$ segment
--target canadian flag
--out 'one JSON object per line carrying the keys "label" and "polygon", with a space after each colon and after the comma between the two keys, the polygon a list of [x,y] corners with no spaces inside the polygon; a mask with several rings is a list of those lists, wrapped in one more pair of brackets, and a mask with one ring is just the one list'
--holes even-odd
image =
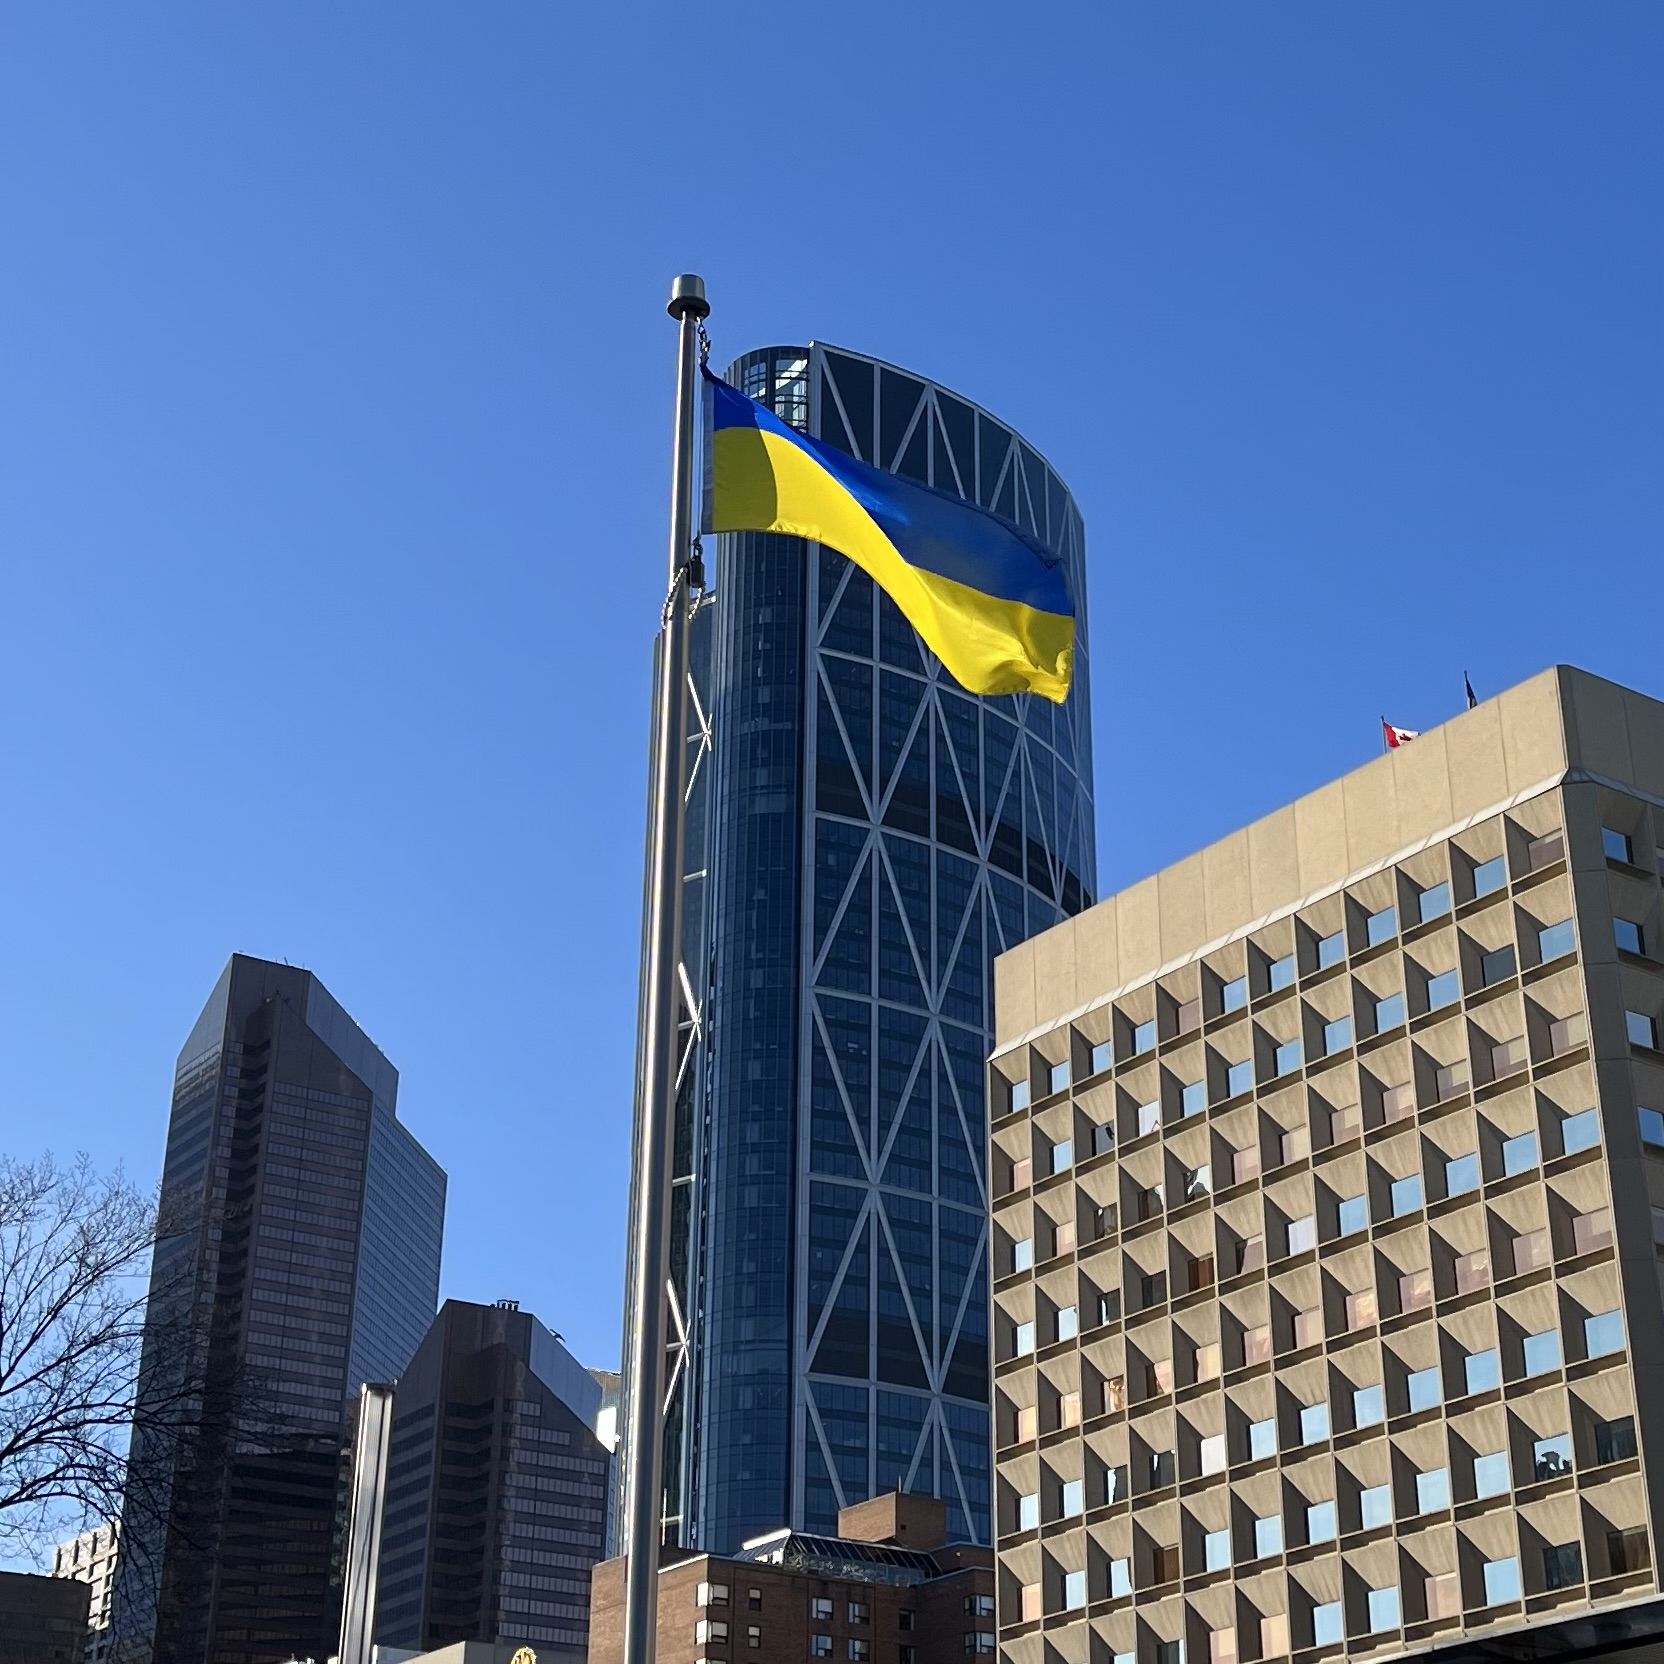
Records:
{"label": "canadian flag", "polygon": [[1388,750],[1395,749],[1419,736],[1419,731],[1396,727],[1382,718],[1385,745]]}

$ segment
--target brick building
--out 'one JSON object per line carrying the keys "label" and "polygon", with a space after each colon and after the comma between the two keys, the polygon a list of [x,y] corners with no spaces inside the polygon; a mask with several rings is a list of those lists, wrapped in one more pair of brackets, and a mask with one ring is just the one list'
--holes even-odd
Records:
{"label": "brick building", "polygon": [[[752,1540],[731,1556],[691,1555],[660,1567],[656,1664],[799,1664],[823,1658],[842,1664],[937,1664],[995,1651],[993,1552],[984,1546],[945,1543],[946,1507],[936,1498],[891,1492],[839,1511],[837,1537],[803,1534],[786,1529]],[[589,1664],[623,1664],[624,1560],[620,1557],[596,1566],[591,1597]]]}

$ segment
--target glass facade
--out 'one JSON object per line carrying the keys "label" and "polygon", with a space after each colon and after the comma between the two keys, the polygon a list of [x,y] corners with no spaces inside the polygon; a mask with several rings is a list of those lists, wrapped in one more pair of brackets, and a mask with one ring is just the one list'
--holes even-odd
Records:
{"label": "glass facade", "polygon": [[1095,884],[1083,526],[1067,488],[1020,436],[947,390],[863,356],[819,346],[752,352],[727,377],[789,422],[867,461],[986,506],[1038,539],[1067,570],[1078,613],[1075,687],[1068,702],[967,696],[927,651],[891,601],[840,554],[796,539],[750,534],[723,537],[694,634],[692,760],[683,954],[690,1008],[680,1110],[673,1250],[678,1325],[666,1458],[668,1534],[720,1553],[769,1528],[832,1531],[839,1507],[898,1486],[947,1500],[950,1536],[990,1541],[990,1454],[984,1062],[989,1050],[992,956],[1091,903]]}
{"label": "glass facade", "polygon": [[431,1320],[437,1296],[445,1176],[396,1119],[397,1072],[308,972],[234,955],[179,1058],[163,1176],[161,1208],[180,1224],[155,1249],[145,1336],[146,1391],[135,1436],[123,1536],[139,1546],[120,1560],[114,1623],[123,1658],[251,1664],[299,1646],[324,1656],[338,1638],[339,1588],[331,1586],[342,1442],[360,1381],[393,1376],[406,1365]]}

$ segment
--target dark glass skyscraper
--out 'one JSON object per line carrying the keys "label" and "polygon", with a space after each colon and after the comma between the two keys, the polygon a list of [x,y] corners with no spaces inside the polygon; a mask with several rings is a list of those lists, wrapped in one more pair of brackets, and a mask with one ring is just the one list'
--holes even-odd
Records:
{"label": "dark glass skyscraper", "polygon": [[347,1408],[362,1381],[390,1380],[403,1370],[432,1320],[437,1299],[446,1177],[396,1117],[397,1071],[309,971],[233,955],[178,1057],[160,1200],[169,1230],[154,1252],[141,1399],[114,1617],[117,1657],[166,1664],[257,1664],[288,1655],[326,1657],[336,1644],[341,1592],[333,1574]]}
{"label": "dark glass skyscraper", "polygon": [[672,1248],[676,1335],[666,1453],[667,1533],[718,1554],[779,1525],[830,1532],[839,1507],[896,1486],[943,1496],[954,1536],[989,1542],[990,1463],[984,1062],[990,1048],[992,955],[1091,903],[1095,879],[1083,526],[1068,490],[1038,453],[1005,425],[946,389],[858,354],[816,345],[752,352],[727,377],[793,425],[883,468],[978,502],[1038,538],[1066,570],[1079,615],[1074,691],[1062,708],[1032,696],[980,699],[962,692],[883,593],[841,555],[799,540],[755,533],[723,537],[692,638],[694,695],[683,938],[686,1055],[680,1078]]}

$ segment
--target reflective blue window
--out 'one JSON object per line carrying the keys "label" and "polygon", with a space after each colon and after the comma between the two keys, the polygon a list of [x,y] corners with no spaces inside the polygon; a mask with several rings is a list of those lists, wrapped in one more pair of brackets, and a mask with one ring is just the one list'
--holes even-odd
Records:
{"label": "reflective blue window", "polygon": [[1506,1140],[1502,1146],[1503,1173],[1506,1177],[1535,1168],[1538,1164],[1538,1147],[1536,1133],[1528,1132]]}
{"label": "reflective blue window", "polygon": [[1040,1512],[1038,1493],[1019,1495],[1017,1513],[1017,1527],[1019,1531],[1037,1530],[1040,1524]]}
{"label": "reflective blue window", "polygon": [[1323,1501],[1308,1506],[1306,1516],[1307,1541],[1314,1544],[1336,1540],[1337,1532],[1337,1516],[1334,1501]]}
{"label": "reflective blue window", "polygon": [[1319,1647],[1339,1645],[1344,1637],[1342,1606],[1339,1601],[1316,1605],[1313,1609],[1313,1644]]}
{"label": "reflective blue window", "polygon": [[1499,1355],[1494,1348],[1469,1354],[1464,1359],[1465,1382],[1467,1392],[1471,1394],[1492,1390],[1501,1385],[1501,1372]]}
{"label": "reflective blue window", "polygon": [[1632,921],[1621,918],[1614,918],[1614,934],[1616,946],[1621,950],[1639,955],[1644,954],[1644,947],[1641,927]]}
{"label": "reflective blue window", "polygon": [[1133,1051],[1136,1056],[1155,1048],[1157,1041],[1157,1024],[1153,1019],[1135,1026],[1133,1037]]}
{"label": "reflective blue window", "polygon": [[1546,927],[1539,931],[1538,941],[1541,961],[1547,963],[1573,952],[1576,944],[1574,923],[1570,918]]}
{"label": "reflective blue window", "polygon": [[1486,1562],[1483,1568],[1486,1607],[1513,1602],[1520,1599],[1521,1589],[1518,1558],[1510,1557]]}
{"label": "reflective blue window", "polygon": [[1594,1108],[1564,1118],[1560,1125],[1563,1154],[1573,1154],[1597,1146],[1600,1141],[1600,1129],[1598,1113]]}
{"label": "reflective blue window", "polygon": [[1344,932],[1338,931],[1320,939],[1317,944],[1317,965],[1320,970],[1341,963],[1345,956],[1345,943]]}
{"label": "reflective blue window", "polygon": [[1231,1548],[1230,1533],[1228,1529],[1224,1529],[1207,1533],[1204,1538],[1204,1555],[1205,1569],[1210,1572],[1226,1569],[1231,1563]]}
{"label": "reflective blue window", "polygon": [[1066,1089],[1070,1083],[1071,1071],[1069,1061],[1064,1061],[1050,1066],[1049,1077],[1051,1093],[1057,1093]]}
{"label": "reflective blue window", "polygon": [[1325,1401],[1302,1407],[1300,1411],[1301,1444],[1307,1445],[1322,1441],[1328,1437],[1330,1425],[1328,1405]]}
{"label": "reflective blue window", "polygon": [[1221,1000],[1222,1012],[1227,1014],[1244,1008],[1248,1002],[1248,982],[1246,976],[1236,978],[1223,984],[1221,990]]}
{"label": "reflective blue window", "polygon": [[1429,977],[1427,987],[1428,1010],[1438,1010],[1453,1003],[1460,998],[1460,986],[1458,972],[1454,969]]}
{"label": "reflective blue window", "polygon": [[1633,865],[1631,840],[1627,835],[1610,828],[1603,827],[1601,836],[1604,854],[1610,860],[1614,860]]}
{"label": "reflective blue window", "polygon": [[1419,899],[1419,920],[1424,923],[1449,913],[1451,909],[1451,890],[1448,882],[1441,882],[1421,892]]}
{"label": "reflective blue window", "polygon": [[1352,1019],[1348,1016],[1326,1024],[1324,1028],[1325,1056],[1344,1049],[1353,1042]]}
{"label": "reflective blue window", "polygon": [[1367,1195],[1341,1199],[1338,1206],[1338,1234],[1343,1237],[1365,1229],[1368,1224],[1368,1210]]}
{"label": "reflective blue window", "polygon": [[1625,1014],[1626,1031],[1629,1042],[1633,1045],[1647,1049],[1656,1049],[1656,1029],[1654,1019],[1646,1014],[1628,1010]]}
{"label": "reflective blue window", "polygon": [[1111,1598],[1122,1598],[1132,1595],[1132,1583],[1129,1558],[1112,1559],[1109,1568],[1109,1592]]}
{"label": "reflective blue window", "polygon": [[1053,1144],[1051,1148],[1051,1171],[1054,1175],[1065,1171],[1072,1165],[1073,1153],[1072,1140],[1064,1140]]}
{"label": "reflective blue window", "polygon": [[1476,1153],[1470,1153],[1447,1161],[1445,1171],[1447,1196],[1457,1196],[1477,1189],[1480,1181],[1479,1159]]}
{"label": "reflective blue window", "polygon": [[1182,1115],[1188,1116],[1205,1109],[1207,1100],[1205,1079],[1183,1084],[1180,1095]]}
{"label": "reflective blue window", "polygon": [[1524,1375],[1530,1377],[1559,1367],[1561,1360],[1560,1336],[1558,1329],[1549,1329],[1525,1337],[1523,1345]]}
{"label": "reflective blue window", "polygon": [[1268,965],[1268,988],[1270,992],[1275,992],[1292,985],[1296,975],[1296,965],[1294,956],[1290,954],[1273,961]]}
{"label": "reflective blue window", "polygon": [[1274,1419],[1267,1419],[1251,1424],[1249,1428],[1249,1457],[1251,1461],[1256,1461],[1274,1454],[1276,1450],[1276,1431]]}
{"label": "reflective blue window", "polygon": [[1369,916],[1366,925],[1367,944],[1372,947],[1391,939],[1397,934],[1398,929],[1396,908],[1390,907]]}
{"label": "reflective blue window", "polygon": [[1664,1149],[1664,1115],[1657,1110],[1643,1107],[1637,1110],[1639,1127],[1642,1143],[1647,1146]]}
{"label": "reflective blue window", "polygon": [[1066,1610],[1075,1610],[1084,1608],[1087,1602],[1087,1573],[1083,1570],[1065,1572],[1064,1583],[1064,1606]]}
{"label": "reflective blue window", "polygon": [[1572,1454],[1570,1433],[1564,1433],[1536,1440],[1533,1446],[1533,1478],[1537,1481],[1552,1479],[1572,1471]]}
{"label": "reflective blue window", "polygon": [[1416,1477],[1418,1512],[1425,1513],[1449,1507],[1451,1499],[1448,1470],[1443,1468],[1419,1472]]}
{"label": "reflective blue window", "polygon": [[1027,1108],[1030,1102],[1030,1083],[1025,1079],[1012,1083],[1009,1090],[1009,1108],[1013,1113]]}
{"label": "reflective blue window", "polygon": [[1279,1044],[1275,1049],[1274,1072],[1279,1077],[1298,1069],[1301,1063],[1301,1042],[1297,1039]]}
{"label": "reflective blue window", "polygon": [[1367,1608],[1370,1633],[1379,1633],[1398,1628],[1400,1621],[1399,1591],[1396,1586],[1368,1590]]}
{"label": "reflective blue window", "polygon": [[1068,1518],[1080,1515],[1084,1512],[1084,1481],[1076,1479],[1063,1482],[1060,1494],[1060,1517]]}
{"label": "reflective blue window", "polygon": [[1391,1523],[1392,1511],[1390,1486],[1382,1485],[1363,1490],[1360,1495],[1360,1510],[1361,1528],[1367,1530]]}
{"label": "reflective blue window", "polygon": [[1108,1040],[1095,1044],[1091,1049],[1091,1073],[1096,1075],[1108,1070],[1113,1065],[1113,1044]]}
{"label": "reflective blue window", "polygon": [[1375,1006],[1375,1032],[1382,1033],[1402,1025],[1405,1020],[1405,1005],[1402,993],[1395,993],[1377,1002]]}
{"label": "reflective blue window", "polygon": [[1011,1254],[1012,1264],[1011,1268],[1015,1273],[1031,1269],[1033,1265],[1033,1238],[1025,1238],[1013,1241]]}
{"label": "reflective blue window", "polygon": [[1618,1309],[1605,1312],[1585,1318],[1584,1327],[1586,1355],[1591,1358],[1603,1356],[1623,1350],[1624,1342],[1621,1313]]}
{"label": "reflective blue window", "polygon": [[1507,881],[1506,862],[1504,856],[1498,856],[1475,867],[1473,874],[1475,898],[1486,896],[1503,888]]}
{"label": "reflective blue window", "polygon": [[1479,1500],[1507,1493],[1510,1486],[1510,1472],[1507,1451],[1498,1451],[1475,1456],[1473,1464],[1475,1495]]}
{"label": "reflective blue window", "polygon": [[1516,967],[1515,950],[1511,943],[1494,951],[1484,954],[1481,959],[1481,986],[1489,986],[1507,979],[1515,973]]}
{"label": "reflective blue window", "polygon": [[1254,1525],[1255,1547],[1256,1557],[1262,1558],[1281,1553],[1283,1545],[1282,1521],[1280,1516],[1272,1515],[1255,1519]]}
{"label": "reflective blue window", "polygon": [[1254,1080],[1252,1059],[1230,1064],[1227,1069],[1227,1095],[1233,1097],[1250,1089]]}
{"label": "reflective blue window", "polygon": [[1057,1309],[1055,1325],[1055,1333],[1057,1341],[1064,1341],[1075,1338],[1078,1333],[1078,1312],[1076,1307],[1068,1306]]}
{"label": "reflective blue window", "polygon": [[1406,1382],[1409,1410],[1414,1413],[1431,1408],[1441,1402],[1442,1390],[1439,1369],[1435,1366],[1409,1374]]}
{"label": "reflective blue window", "polygon": [[1420,1208],[1423,1202],[1422,1180],[1420,1174],[1413,1174],[1393,1182],[1389,1190],[1393,1217],[1397,1217]]}
{"label": "reflective blue window", "polygon": [[1353,1395],[1354,1424],[1358,1427],[1367,1427],[1381,1424],[1385,1418],[1384,1392],[1381,1385],[1376,1384],[1356,1389]]}

